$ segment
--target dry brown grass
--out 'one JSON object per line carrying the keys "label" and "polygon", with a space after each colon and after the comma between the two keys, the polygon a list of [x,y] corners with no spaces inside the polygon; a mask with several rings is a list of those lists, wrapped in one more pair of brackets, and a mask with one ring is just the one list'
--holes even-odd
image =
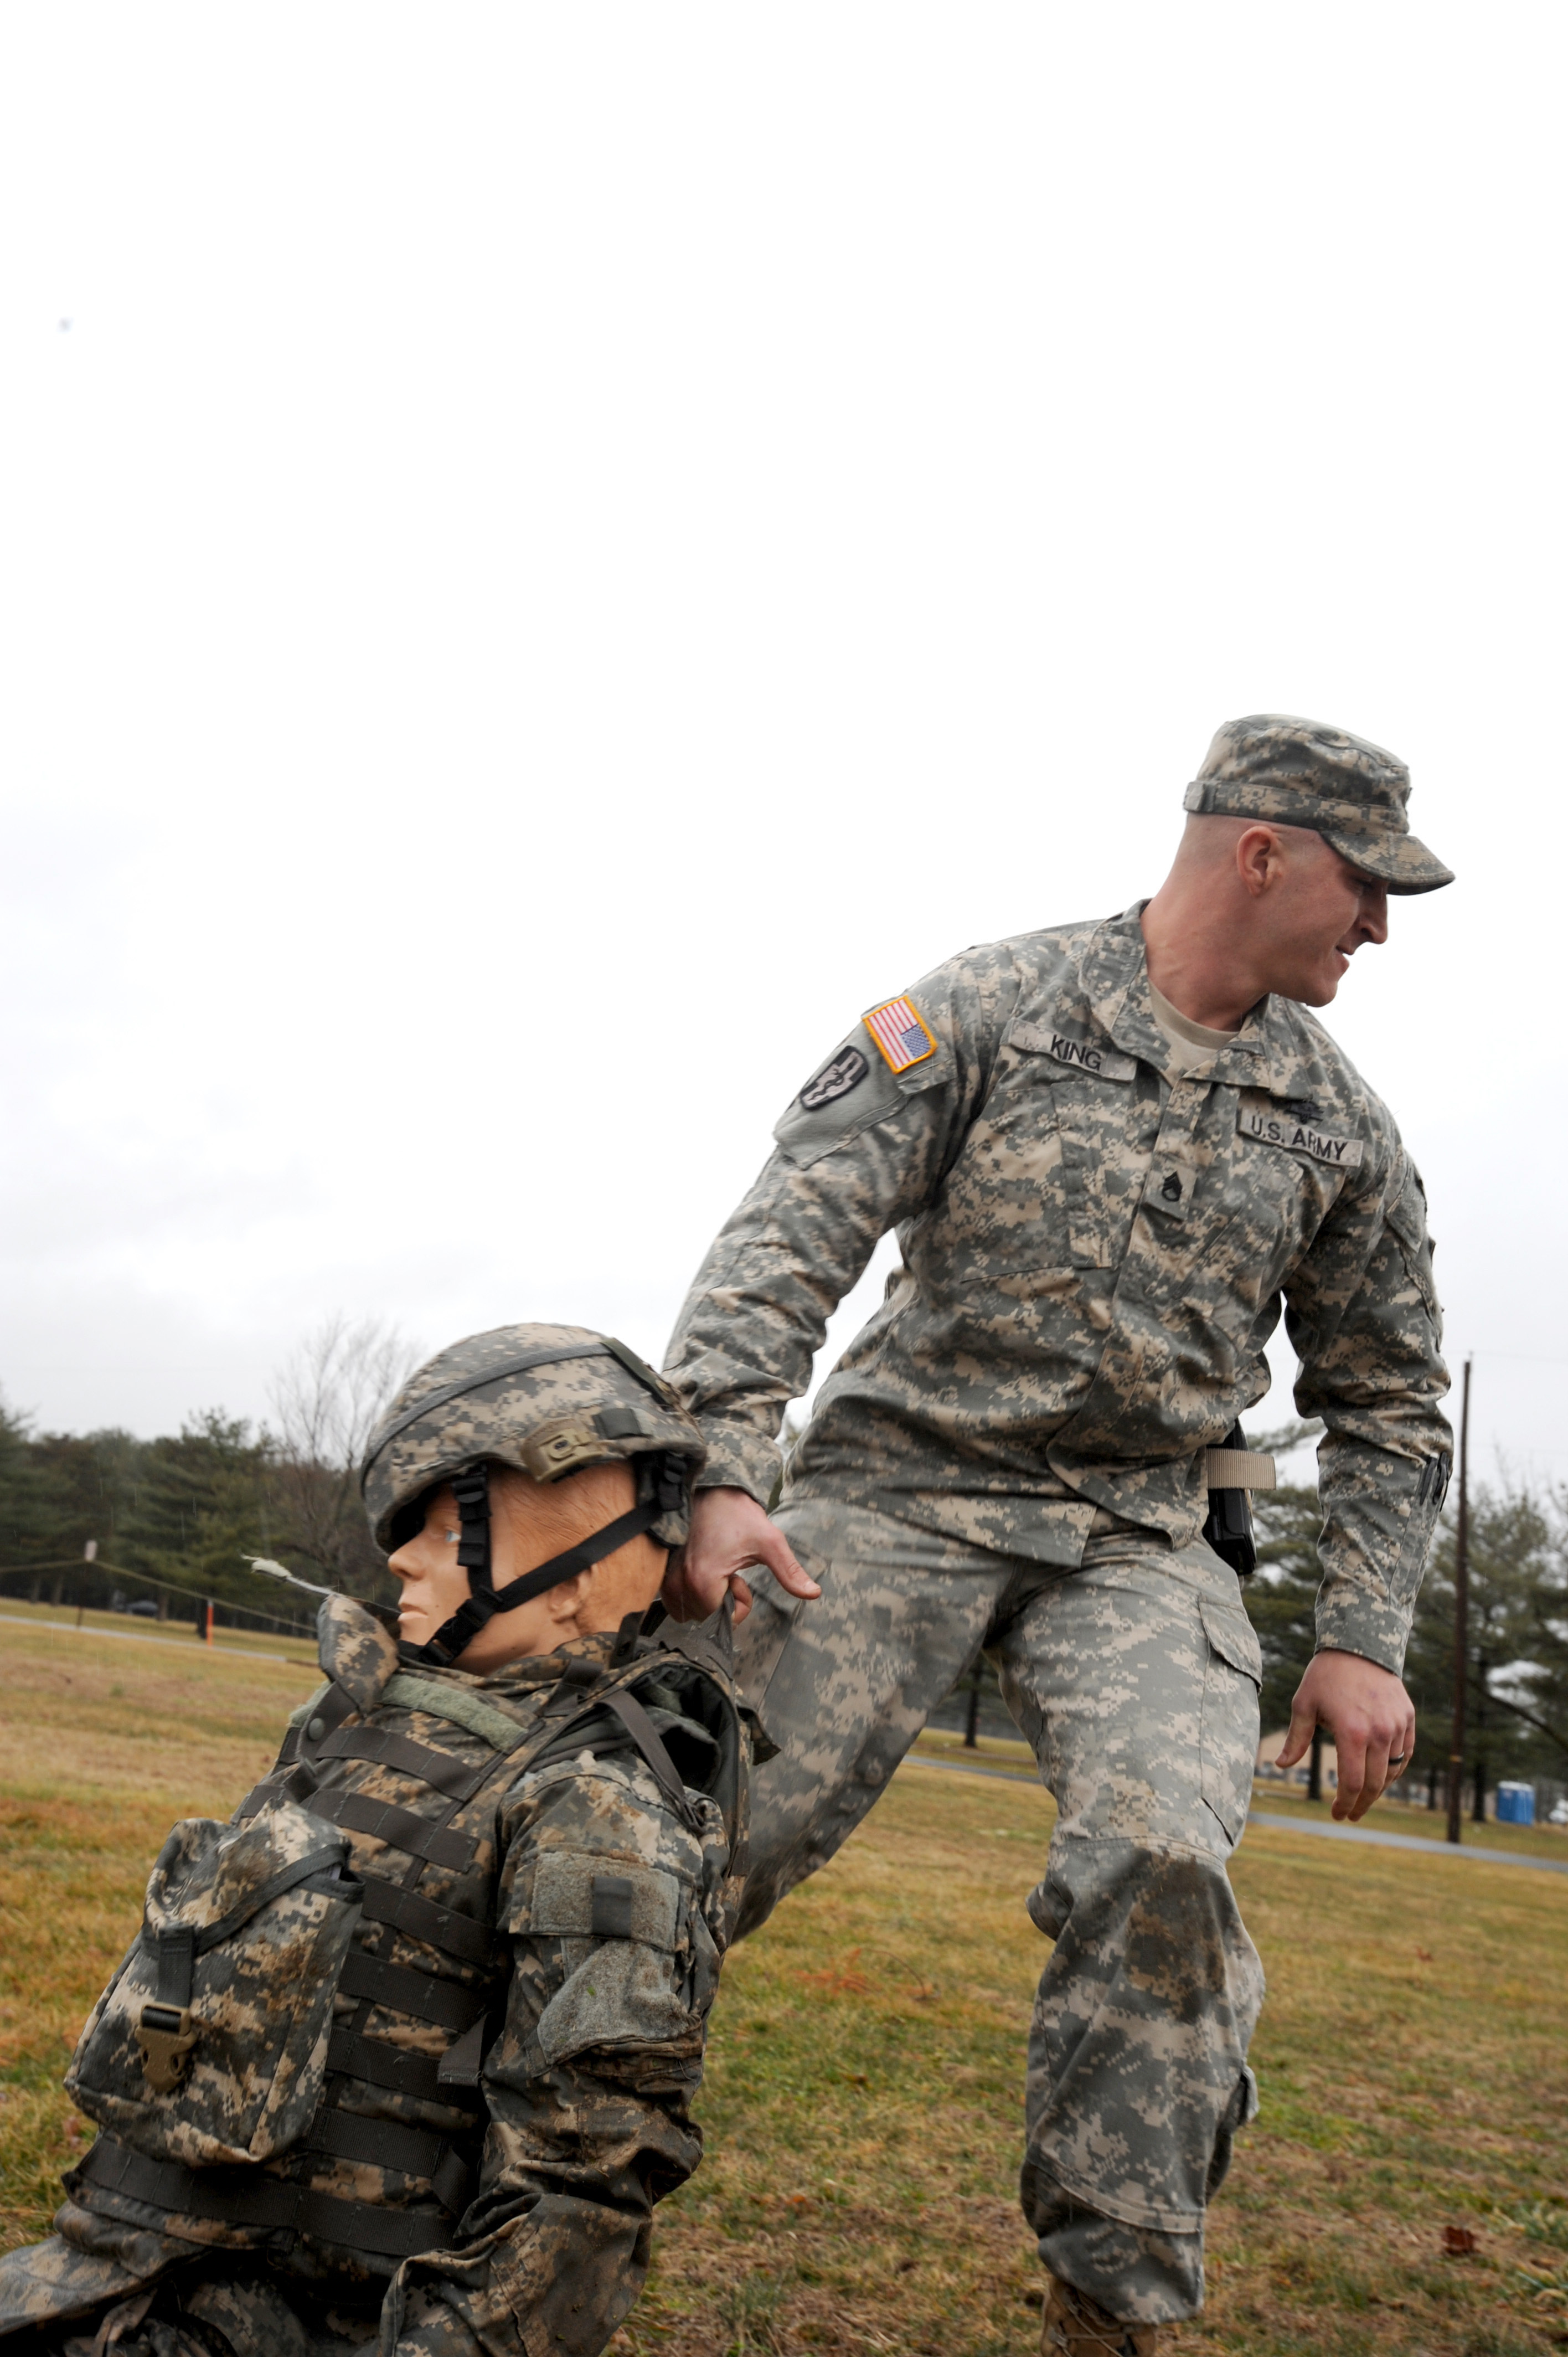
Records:
{"label": "dry brown grass", "polygon": [[[731,1959],[714,2018],[704,2109],[710,2157],[694,2181],[660,2211],[654,2279],[618,2344],[618,2357],[769,2357],[897,2350],[944,2357],[1024,2357],[1037,2342],[1039,2269],[1015,2206],[1023,2041],[1043,1948],[1020,1903],[1040,1870],[1052,1810],[1037,1789],[909,1767],[847,1850]],[[1257,1826],[1237,1859],[1236,1880],[1272,1980],[1257,2054],[1265,2107],[1214,2213],[1209,2309],[1174,2337],[1177,2350],[1279,2357],[1522,2357],[1568,2338],[1568,1877],[1345,1846]],[[224,1813],[268,1760],[281,1718],[311,1682],[303,1666],[166,1657],[150,1648],[9,1633],[0,1663],[0,2239],[20,2242],[45,2230],[57,2175],[74,2151],[59,2080],[71,2036],[134,1925],[147,1864],[176,1814]],[[1444,2256],[1445,2229],[1473,2233],[1473,2253]]]}
{"label": "dry brown grass", "polygon": [[[731,1959],[714,2027],[707,2102],[709,2163],[663,2212],[654,2283],[622,2340],[643,2357],[715,2357],[743,2349],[925,2352],[931,2357],[1001,2357],[1035,2342],[1040,2272],[1014,2203],[1023,2038],[1043,1946],[1021,1909],[1049,1836],[1051,1803],[1030,1787],[908,1769],[846,1852]],[[1264,2108],[1212,2217],[1209,2303],[1204,2318],[1171,2336],[1181,2351],[1508,2357],[1568,2342],[1568,1882],[1555,1876],[1327,1843],[1255,1827],[1236,1863],[1236,1884],[1270,1973],[1271,1996],[1256,2049]],[[1446,2233],[1475,2236],[1473,2252],[1445,2255]]]}
{"label": "dry brown grass", "polygon": [[312,1668],[209,1652],[192,1641],[143,1642],[10,1626],[0,1631],[0,2244],[6,2247],[41,2233],[59,2198],[58,2180],[83,2136],[59,2088],[64,2063],[90,2007],[136,1929],[148,1868],[174,1819],[193,1814],[226,1815],[274,1757],[281,1722],[318,1679]]}

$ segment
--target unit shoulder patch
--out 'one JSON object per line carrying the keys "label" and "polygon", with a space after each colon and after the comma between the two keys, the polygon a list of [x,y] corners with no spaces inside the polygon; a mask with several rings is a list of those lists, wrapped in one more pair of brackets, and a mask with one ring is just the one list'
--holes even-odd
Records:
{"label": "unit shoulder patch", "polygon": [[1362,1165],[1364,1140],[1335,1135],[1318,1125],[1317,1109],[1299,1100],[1243,1099],[1238,1109],[1238,1129],[1242,1137],[1304,1154],[1329,1167],[1353,1170]]}
{"label": "unit shoulder patch", "polygon": [[802,1109],[809,1112],[819,1110],[847,1095],[865,1079],[871,1069],[867,1059],[857,1048],[850,1047],[842,1050],[800,1090],[797,1101]]}
{"label": "unit shoulder patch", "polygon": [[1099,1078],[1128,1082],[1135,1077],[1137,1067],[1136,1058],[1046,1025],[1020,1019],[1012,1025],[1007,1036],[1010,1042],[1030,1052],[1044,1054],[1067,1066],[1079,1069]]}
{"label": "unit shoulder patch", "polygon": [[901,996],[875,1007],[862,1018],[890,1071],[897,1076],[936,1054],[936,1040],[910,999]]}

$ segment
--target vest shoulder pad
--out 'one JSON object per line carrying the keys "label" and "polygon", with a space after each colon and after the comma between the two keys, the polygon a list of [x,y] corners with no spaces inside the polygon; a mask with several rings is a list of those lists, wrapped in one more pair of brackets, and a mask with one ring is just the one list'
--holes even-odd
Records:
{"label": "vest shoulder pad", "polygon": [[351,1598],[336,1594],[325,1598],[317,1615],[318,1659],[325,1674],[349,1694],[357,1708],[366,1717],[375,1708],[388,1683],[399,1667],[398,1645],[390,1631],[365,1607]]}

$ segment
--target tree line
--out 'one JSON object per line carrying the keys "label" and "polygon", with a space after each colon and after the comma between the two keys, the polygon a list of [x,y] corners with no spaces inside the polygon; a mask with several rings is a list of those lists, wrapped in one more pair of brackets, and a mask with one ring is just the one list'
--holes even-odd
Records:
{"label": "tree line", "polygon": [[[1472,1488],[1470,1500],[1466,1795],[1470,1813],[1479,1819],[1498,1782],[1519,1779],[1562,1791],[1568,1783],[1568,1493],[1507,1476]],[[1262,1726],[1267,1732],[1288,1725],[1291,1698],[1313,1651],[1321,1515],[1316,1489],[1302,1485],[1253,1495],[1260,1568],[1243,1592],[1263,1653]],[[1443,1806],[1446,1791],[1455,1674],[1455,1493],[1451,1489],[1417,1603],[1404,1674],[1417,1714],[1416,1749],[1405,1782]],[[1316,1429],[1296,1424],[1255,1444],[1280,1456]]]}
{"label": "tree line", "polygon": [[[102,1607],[148,1597],[163,1618],[197,1620],[210,1598],[220,1620],[308,1629],[308,1600],[249,1572],[246,1555],[274,1556],[306,1579],[385,1601],[395,1587],[367,1531],[356,1478],[367,1439],[416,1354],[379,1322],[330,1318],[299,1347],[271,1386],[274,1419],[258,1426],[214,1409],[191,1415],[177,1435],[144,1440],[118,1428],[79,1436],[35,1431],[29,1418],[0,1402],[0,1592],[54,1605]],[[1475,1814],[1505,1779],[1568,1788],[1568,1492],[1507,1480],[1476,1488],[1471,1501],[1466,1787]],[[1242,1590],[1263,1652],[1262,1727],[1280,1730],[1314,1647],[1320,1513],[1316,1487],[1289,1486],[1253,1496],[1260,1570]],[[1451,1494],[1419,1597],[1405,1674],[1417,1710],[1417,1746],[1407,1777],[1441,1802],[1446,1780],[1454,1676],[1454,1501]],[[950,1702],[954,1724],[1004,1723],[993,1670],[983,1663]],[[1298,1424],[1260,1437],[1256,1446],[1282,1457],[1316,1429]]]}
{"label": "tree line", "polygon": [[199,1620],[210,1598],[220,1620],[306,1630],[311,1617],[307,1598],[250,1572],[245,1555],[272,1556],[315,1583],[384,1599],[395,1587],[370,1537],[358,1491],[358,1469],[369,1435],[415,1356],[399,1336],[376,1322],[333,1318],[306,1340],[270,1387],[274,1419],[258,1426],[215,1409],[194,1414],[176,1436],[143,1439],[117,1427],[82,1435],[36,1432],[30,1416],[0,1402],[0,1591],[50,1604],[101,1608],[148,1598],[163,1618]]}
{"label": "tree line", "polygon": [[[1506,1479],[1473,1487],[1470,1510],[1466,1802],[1472,1816],[1482,1816],[1500,1781],[1535,1782],[1548,1803],[1568,1792],[1568,1492]],[[1302,1484],[1252,1495],[1259,1568],[1241,1591],[1263,1652],[1262,1723],[1264,1733],[1283,1731],[1289,1724],[1292,1698],[1315,1650],[1321,1510],[1316,1487]],[[1417,1745],[1402,1790],[1445,1806],[1455,1670],[1455,1497],[1451,1491],[1418,1600],[1404,1674],[1417,1711]],[[983,1656],[932,1716],[934,1723],[966,1734],[1013,1734],[993,1666]],[[1320,1426],[1296,1422],[1249,1444],[1280,1458],[1314,1436]]]}

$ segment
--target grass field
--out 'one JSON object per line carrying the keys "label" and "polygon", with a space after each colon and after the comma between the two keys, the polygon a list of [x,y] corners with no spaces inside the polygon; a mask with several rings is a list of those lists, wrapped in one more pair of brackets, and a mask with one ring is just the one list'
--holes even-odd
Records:
{"label": "grass field", "polygon": [[6,1622],[18,1621],[25,1627],[57,1631],[63,1626],[86,1633],[96,1632],[114,1641],[156,1642],[220,1652],[237,1651],[252,1655],[279,1655],[314,1664],[317,1651],[313,1635],[299,1636],[286,1627],[253,1630],[220,1626],[209,1650],[188,1620],[161,1622],[124,1613],[32,1602],[8,1595],[0,1599],[0,1639],[5,1638]]}
{"label": "grass field", "polygon": [[[922,2352],[922,2357],[1024,2357],[1038,2341],[1039,2269],[1014,2204],[1023,2044],[1043,1946],[1021,1903],[1040,1871],[1053,1812],[1037,1788],[908,1766],[855,1841],[730,1960],[714,2021],[704,2111],[709,2158],[693,2183],[660,2210],[656,2273],[617,2351],[630,2357],[792,2357],[796,2351]],[[1272,1986],[1255,2051],[1264,2104],[1212,2217],[1209,2309],[1174,2337],[1182,2352],[1386,2352],[1394,2357],[1519,2357],[1568,2341],[1568,1877],[1340,1845],[1259,1825],[1248,1832],[1234,1876]],[[269,1760],[282,1717],[311,1683],[306,1664],[47,1632],[36,1626],[0,1631],[0,2237],[7,2245],[46,2232],[59,2173],[82,2145],[58,2083],[76,2028],[134,1927],[147,1865],[175,1815],[225,1813]],[[1444,2255],[1454,2229],[1475,2238],[1472,2251]]]}

